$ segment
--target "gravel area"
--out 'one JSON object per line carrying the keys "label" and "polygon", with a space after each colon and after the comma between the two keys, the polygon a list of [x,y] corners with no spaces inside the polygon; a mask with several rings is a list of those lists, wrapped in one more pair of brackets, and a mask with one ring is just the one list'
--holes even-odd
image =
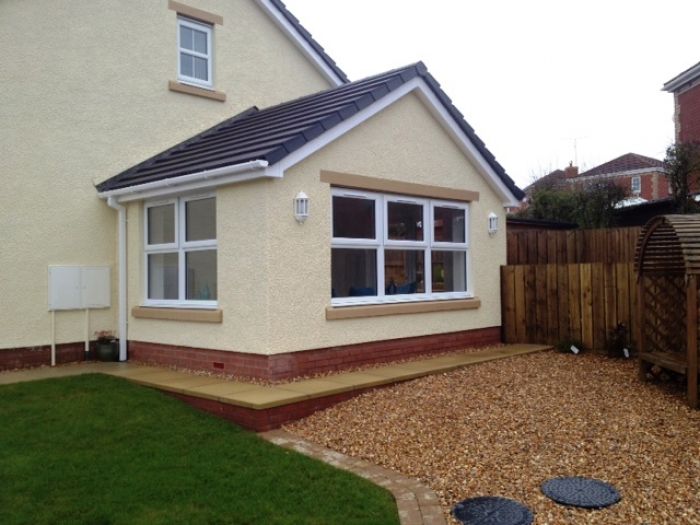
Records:
{"label": "gravel area", "polygon": [[[543,352],[465,367],[448,373],[429,376],[368,393],[284,427],[289,431],[329,448],[385,466],[422,481],[438,493],[446,515],[457,502],[470,497],[493,495],[516,499],[527,505],[535,514],[535,524],[658,525],[700,525],[700,411],[692,411],[684,404],[683,391],[676,385],[639,382],[634,361],[610,360],[600,356]],[[622,494],[622,502],[601,511],[563,507],[546,498],[539,489],[542,482],[557,476],[583,476],[597,478],[613,484]]]}

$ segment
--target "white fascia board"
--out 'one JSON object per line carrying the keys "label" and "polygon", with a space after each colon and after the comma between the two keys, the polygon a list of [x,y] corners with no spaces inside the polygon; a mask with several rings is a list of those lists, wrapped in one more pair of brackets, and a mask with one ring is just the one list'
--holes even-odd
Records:
{"label": "white fascia board", "polygon": [[114,198],[119,202],[126,202],[156,197],[161,197],[188,192],[214,188],[220,186],[261,178],[277,178],[282,176],[278,170],[268,170],[268,162],[263,160],[256,160],[248,162],[166,179],[98,193],[99,197],[105,199]]}
{"label": "white fascia board", "polygon": [[269,15],[272,20],[292,41],[305,57],[311,61],[328,81],[337,87],[345,83],[333,70],[308,42],[276,7],[268,0],[256,0],[259,6]]}
{"label": "white fascia board", "polygon": [[279,166],[283,172],[292,167],[397,101],[410,93],[415,92],[456,143],[462,151],[501,198],[505,207],[518,207],[520,203],[502,181],[468,138],[422,78],[416,77],[356,114],[331,129],[292,153],[280,161]]}
{"label": "white fascia board", "polygon": [[[662,90],[668,92],[679,92],[684,90],[689,86],[685,86],[686,83],[692,83],[700,77],[700,62],[687,71],[664,84]],[[682,86],[683,90],[679,90]]]}

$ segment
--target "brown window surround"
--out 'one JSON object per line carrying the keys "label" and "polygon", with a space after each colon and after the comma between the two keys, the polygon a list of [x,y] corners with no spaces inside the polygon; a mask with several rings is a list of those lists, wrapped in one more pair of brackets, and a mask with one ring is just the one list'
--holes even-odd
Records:
{"label": "brown window surround", "polygon": [[173,81],[168,81],[168,89],[171,91],[193,95],[211,99],[223,102],[226,100],[226,93],[221,92],[198,87]]}
{"label": "brown window surround", "polygon": [[412,183],[331,171],[321,170],[320,175],[320,181],[336,186],[398,194],[466,202],[479,201],[479,193],[475,191],[457,189],[453,188]]}
{"label": "brown window surround", "polygon": [[197,8],[192,7],[173,0],[169,0],[168,5],[168,9],[175,11],[179,14],[191,18],[210,24],[215,25],[213,24],[223,25],[223,17]]}
{"label": "brown window surround", "polygon": [[326,320],[335,320],[372,317],[390,315],[409,314],[433,312],[461,310],[478,309],[481,305],[480,299],[476,298],[467,299],[415,302],[402,303],[336,307],[326,307]]}
{"label": "brown window surround", "polygon": [[206,309],[166,308],[150,307],[138,306],[133,308],[131,312],[133,317],[143,319],[171,320],[178,321],[212,323],[222,323],[223,319],[223,312],[219,309],[210,310]]}

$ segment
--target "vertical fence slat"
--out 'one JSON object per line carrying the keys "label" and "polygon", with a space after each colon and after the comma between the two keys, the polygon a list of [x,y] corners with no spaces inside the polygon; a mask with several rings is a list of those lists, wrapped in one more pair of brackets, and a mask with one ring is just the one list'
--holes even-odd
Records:
{"label": "vertical fence slat", "polygon": [[547,337],[548,323],[547,302],[548,298],[547,291],[547,272],[546,265],[537,265],[535,268],[535,282],[536,304],[536,317],[537,315],[535,337],[534,341],[546,341]]}
{"label": "vertical fence slat", "polygon": [[605,294],[604,271],[604,263],[593,263],[591,266],[592,303],[593,315],[593,348],[597,350],[605,350],[607,342],[607,331],[605,313]]}
{"label": "vertical fence slat", "polygon": [[525,266],[521,265],[515,267],[514,272],[515,298],[515,316],[516,336],[517,342],[527,342],[526,331],[525,304],[525,289],[524,270]]}
{"label": "vertical fence slat", "polygon": [[553,264],[546,265],[547,291],[547,314],[548,318],[547,327],[547,335],[546,342],[550,344],[555,344],[560,340],[559,333],[559,315],[557,269],[557,265]]}
{"label": "vertical fence slat", "polygon": [[581,341],[586,349],[593,349],[593,319],[592,302],[591,263],[580,265],[580,278],[581,286],[580,290],[581,312]]}
{"label": "vertical fence slat", "polygon": [[513,266],[501,266],[501,292],[503,313],[502,317],[503,331],[503,340],[507,343],[512,343],[517,342],[517,335],[515,317],[515,271]]}

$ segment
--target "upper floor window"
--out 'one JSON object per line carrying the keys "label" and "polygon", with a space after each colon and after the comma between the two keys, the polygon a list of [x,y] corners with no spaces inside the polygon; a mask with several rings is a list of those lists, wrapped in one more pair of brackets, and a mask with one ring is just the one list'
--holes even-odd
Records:
{"label": "upper floor window", "polygon": [[633,176],[631,179],[631,192],[634,194],[639,194],[641,191],[641,180],[640,176]]}
{"label": "upper floor window", "polygon": [[145,207],[146,304],[153,306],[217,306],[217,264],[216,209],[215,196],[196,196],[149,203]]}
{"label": "upper floor window", "polygon": [[181,82],[188,83],[208,88],[212,88],[212,26],[178,16],[178,77]]}
{"label": "upper floor window", "polygon": [[468,206],[463,203],[357,191],[335,187],[332,191],[331,304],[336,306],[358,304],[465,298],[471,295],[467,269],[468,257]]}

